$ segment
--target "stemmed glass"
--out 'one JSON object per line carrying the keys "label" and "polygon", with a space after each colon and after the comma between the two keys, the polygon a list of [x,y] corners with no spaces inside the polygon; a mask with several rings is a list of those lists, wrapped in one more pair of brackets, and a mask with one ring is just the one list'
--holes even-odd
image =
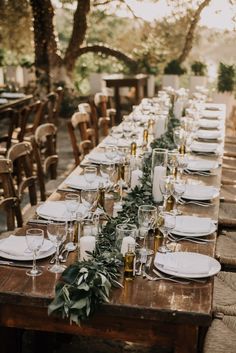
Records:
{"label": "stemmed glass", "polygon": [[173,184],[173,195],[175,199],[175,206],[173,210],[173,212],[177,215],[182,213],[179,211],[178,210],[178,203],[181,198],[183,195],[186,189],[186,180],[179,179],[181,180],[175,180]]}
{"label": "stemmed glass", "polygon": [[159,252],[165,253],[171,251],[167,246],[167,243],[168,233],[175,228],[176,222],[176,216],[174,213],[162,211],[158,214],[157,219],[157,225],[160,230],[163,234],[163,241],[162,246],[158,249],[158,253]]}
{"label": "stemmed glass", "polygon": [[81,194],[82,202],[84,202],[84,204],[88,209],[90,212],[93,207],[94,204],[98,197],[98,190],[81,190]]}
{"label": "stemmed glass", "polygon": [[84,175],[85,179],[89,185],[90,190],[92,187],[92,185],[96,178],[97,174],[97,167],[93,166],[87,166],[85,167],[84,168]]}
{"label": "stemmed glass", "polygon": [[109,163],[114,163],[114,160],[117,156],[117,147],[113,145],[110,145],[106,146],[105,150],[105,154],[106,158],[111,162]]}
{"label": "stemmed glass", "polygon": [[79,204],[79,195],[70,193],[69,193],[65,195],[65,201],[67,210],[69,214],[68,230],[69,234],[69,243],[66,245],[70,247],[70,249],[74,248],[75,250],[76,246],[75,246],[73,241],[74,239],[74,226],[73,222],[75,219],[76,212],[78,208]]}
{"label": "stemmed glass", "polygon": [[40,229],[35,228],[31,228],[26,230],[26,240],[28,247],[28,248],[33,254],[33,264],[32,269],[26,272],[27,275],[32,276],[38,276],[42,274],[42,270],[41,270],[37,267],[36,266],[36,259],[37,255],[43,244],[44,240],[44,231]]}
{"label": "stemmed glass", "polygon": [[[107,194],[110,190],[113,184],[113,177],[116,171],[115,164],[110,164],[108,165],[100,165],[100,170],[101,176],[105,179],[105,183],[107,192],[106,195],[105,195],[107,199],[112,198],[114,197],[112,195]],[[110,184],[110,188],[109,186]]]}
{"label": "stemmed glass", "polygon": [[67,226],[66,222],[62,221],[60,222],[50,221],[47,225],[47,234],[49,239],[56,247],[56,261],[54,265],[50,266],[49,266],[48,270],[51,272],[56,273],[60,273],[64,271],[66,267],[65,265],[61,265],[59,262],[59,248],[61,244],[65,241],[66,237],[67,230]]}
{"label": "stemmed glass", "polygon": [[180,127],[178,127],[174,129],[173,134],[174,141],[177,147],[179,152],[182,153],[183,153],[182,150],[185,149],[186,139],[186,132]]}
{"label": "stemmed glass", "polygon": [[142,238],[143,237],[144,238],[144,242],[143,246],[146,250],[146,254],[149,255],[153,254],[154,252],[150,245],[149,230],[154,228],[156,222],[157,216],[157,209],[155,206],[151,205],[140,205],[138,209],[138,221],[140,233],[140,237]]}
{"label": "stemmed glass", "polygon": [[173,186],[174,178],[170,176],[168,176],[160,178],[160,182],[159,184],[160,190],[163,196],[164,200],[164,208],[166,207],[168,198],[172,194],[173,190]]}
{"label": "stemmed glass", "polygon": [[178,164],[178,157],[179,153],[176,151],[168,151],[167,158],[167,165],[170,171],[170,174],[174,177],[176,177],[176,175]]}
{"label": "stemmed glass", "polygon": [[178,169],[180,173],[180,177],[182,180],[184,170],[187,168],[188,164],[188,158],[186,154],[179,154],[178,157]]}

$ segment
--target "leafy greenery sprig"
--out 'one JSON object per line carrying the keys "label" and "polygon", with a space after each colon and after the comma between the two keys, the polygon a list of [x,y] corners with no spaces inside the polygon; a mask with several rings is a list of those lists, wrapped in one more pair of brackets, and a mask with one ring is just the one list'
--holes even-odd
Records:
{"label": "leafy greenery sprig", "polygon": [[[141,186],[137,186],[125,197],[122,211],[118,213],[118,217],[114,218],[112,217],[108,219],[107,223],[98,236],[95,250],[91,255],[91,260],[76,262],[70,266],[64,271],[60,280],[56,287],[55,297],[48,307],[48,314],[54,313],[64,318],[69,318],[71,322],[79,324],[93,313],[97,309],[100,304],[109,302],[110,291],[114,287],[122,286],[118,281],[121,275],[122,256],[116,246],[116,225],[123,223],[137,223],[137,217],[138,207],[143,204],[153,204],[152,194],[151,173],[151,154],[144,159],[143,170],[143,174]],[[175,147],[173,139],[173,128],[179,124],[179,120],[174,119],[171,110],[168,127],[168,132],[164,134],[161,138],[152,142],[151,147],[154,148],[158,147],[171,149]]]}

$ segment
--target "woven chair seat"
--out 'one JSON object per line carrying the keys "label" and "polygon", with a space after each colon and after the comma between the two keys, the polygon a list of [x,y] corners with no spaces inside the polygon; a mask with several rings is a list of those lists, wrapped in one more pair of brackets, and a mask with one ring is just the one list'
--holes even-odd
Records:
{"label": "woven chair seat", "polygon": [[220,191],[220,200],[224,202],[232,203],[236,203],[236,185],[222,185]]}
{"label": "woven chair seat", "polygon": [[231,202],[222,202],[224,203],[220,203],[219,214],[219,226],[222,227],[235,227],[236,225],[236,204]]}
{"label": "woven chair seat", "polygon": [[214,313],[223,313],[224,315],[228,315],[235,316],[236,318],[236,273],[232,272],[224,272],[222,271],[217,274],[214,279],[213,300],[213,309]]}
{"label": "woven chair seat", "polygon": [[228,232],[225,234],[220,234],[217,239],[216,246],[216,256],[218,260],[219,260],[221,264],[235,268],[236,268],[236,232]]}
{"label": "woven chair seat", "polygon": [[206,335],[204,344],[203,353],[236,353],[236,316],[225,316],[221,319],[214,319]]}
{"label": "woven chair seat", "polygon": [[226,185],[236,185],[236,170],[234,169],[222,168],[222,172],[221,183]]}

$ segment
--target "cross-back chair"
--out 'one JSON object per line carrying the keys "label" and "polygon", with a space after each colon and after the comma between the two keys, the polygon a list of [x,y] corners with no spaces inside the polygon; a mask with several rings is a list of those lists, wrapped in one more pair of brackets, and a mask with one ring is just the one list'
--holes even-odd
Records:
{"label": "cross-back chair", "polygon": [[6,215],[7,230],[13,230],[17,224],[18,227],[21,227],[23,223],[21,211],[20,206],[20,202],[15,189],[13,179],[12,177],[13,167],[12,161],[8,159],[0,159],[0,172],[1,188],[0,209],[4,211]]}
{"label": "cross-back chair", "polygon": [[46,122],[53,123],[56,125],[57,125],[63,97],[63,91],[62,87],[58,87],[55,92],[51,92],[46,96],[44,112],[45,115],[44,116]]}
{"label": "cross-back chair", "polygon": [[[76,166],[77,165],[79,165],[81,161],[84,157],[87,154],[93,149],[95,145],[94,140],[95,142],[95,134],[93,129],[92,128],[88,128],[89,118],[88,114],[79,112],[74,114],[67,124],[69,134],[73,151]],[[80,135],[79,138],[77,137],[76,130],[79,130]]]}
{"label": "cross-back chair", "polygon": [[6,109],[0,112],[0,154],[5,156],[7,152],[11,146],[12,143],[13,133],[15,129],[18,125],[18,115],[17,111],[11,108]]}
{"label": "cross-back chair", "polygon": [[28,189],[29,200],[31,205],[37,205],[37,192],[36,190],[37,176],[34,175],[33,168],[33,164],[32,147],[29,142],[19,142],[10,148],[7,154],[7,158],[11,160],[13,164],[13,173],[14,177],[18,190],[18,194],[20,201],[24,194],[26,189]]}
{"label": "cross-back chair", "polygon": [[94,98],[94,102],[96,109],[97,107],[97,112],[99,117],[110,118],[110,123],[111,127],[115,125],[115,120],[116,110],[113,108],[108,108],[109,104],[110,106],[111,104],[109,101],[109,96],[101,92],[99,92],[95,94]]}
{"label": "cross-back chair", "polygon": [[31,141],[33,147],[34,155],[35,160],[37,168],[37,174],[38,178],[41,197],[41,200],[45,201],[47,194],[45,184],[46,179],[51,179],[55,180],[57,177],[57,167],[58,163],[57,146],[56,140],[57,138],[57,128],[54,124],[50,123],[46,123],[41,125],[36,129],[35,134],[32,138]]}

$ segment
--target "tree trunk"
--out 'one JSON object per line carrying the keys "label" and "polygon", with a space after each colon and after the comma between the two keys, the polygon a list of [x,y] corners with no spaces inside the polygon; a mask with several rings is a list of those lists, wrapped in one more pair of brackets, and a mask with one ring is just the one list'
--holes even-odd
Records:
{"label": "tree trunk", "polygon": [[189,29],[186,36],[184,47],[181,54],[177,60],[181,63],[185,61],[191,50],[193,45],[194,33],[198,23],[200,19],[200,15],[203,9],[209,4],[211,0],[204,0],[199,6],[197,10],[195,12],[191,21]]}
{"label": "tree trunk", "polygon": [[34,37],[35,49],[35,60],[36,76],[38,80],[41,95],[49,92],[51,88],[51,84],[50,75],[51,67],[61,64],[61,59],[57,52],[58,51],[56,37],[55,37],[53,21],[54,14],[54,10],[50,0],[30,0],[33,16]]}

